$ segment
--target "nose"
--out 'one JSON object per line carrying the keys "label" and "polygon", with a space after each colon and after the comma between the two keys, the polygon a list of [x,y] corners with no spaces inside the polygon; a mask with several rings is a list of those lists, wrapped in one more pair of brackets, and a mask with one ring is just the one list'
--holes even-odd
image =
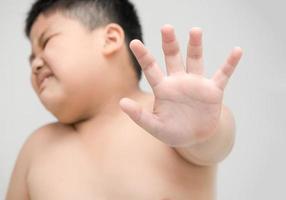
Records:
{"label": "nose", "polygon": [[36,74],[40,72],[44,65],[44,62],[42,58],[36,57],[32,63],[32,69],[33,73],[37,73]]}

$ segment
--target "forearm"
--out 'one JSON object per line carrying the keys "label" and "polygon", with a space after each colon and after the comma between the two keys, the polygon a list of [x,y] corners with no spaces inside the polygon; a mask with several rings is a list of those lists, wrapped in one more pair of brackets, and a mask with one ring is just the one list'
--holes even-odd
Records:
{"label": "forearm", "polygon": [[212,165],[216,164],[223,160],[230,152],[233,146],[235,137],[235,125],[234,118],[230,110],[223,106],[220,121],[218,126],[213,136],[204,142],[199,144],[193,145],[192,147],[176,148],[175,149],[180,155],[188,161],[194,164],[203,166]]}

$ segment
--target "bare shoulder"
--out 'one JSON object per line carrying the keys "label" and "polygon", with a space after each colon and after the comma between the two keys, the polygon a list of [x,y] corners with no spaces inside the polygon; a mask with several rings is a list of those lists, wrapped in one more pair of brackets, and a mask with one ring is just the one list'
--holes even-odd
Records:
{"label": "bare shoulder", "polygon": [[9,185],[6,196],[6,200],[28,200],[29,198],[27,183],[27,178],[31,163],[33,162],[34,157],[38,155],[52,142],[56,140],[59,136],[64,134],[59,134],[59,132],[63,133],[68,131],[69,127],[58,123],[49,123],[51,124],[44,125],[31,133],[22,146],[20,151],[17,157],[11,177]]}
{"label": "bare shoulder", "polygon": [[28,143],[30,140],[31,145],[41,146],[43,147],[53,141],[65,137],[70,133],[74,130],[73,129],[71,126],[62,124],[58,122],[54,122],[54,123],[47,124],[35,130],[28,139]]}
{"label": "bare shoulder", "polygon": [[72,130],[69,126],[61,124],[57,122],[53,122],[55,123],[50,123],[42,126],[33,131],[27,139],[22,148],[23,153],[30,157],[30,161],[37,153],[41,153],[41,150],[45,150],[43,149],[51,145],[49,144],[54,142],[60,138],[65,136],[66,134]]}

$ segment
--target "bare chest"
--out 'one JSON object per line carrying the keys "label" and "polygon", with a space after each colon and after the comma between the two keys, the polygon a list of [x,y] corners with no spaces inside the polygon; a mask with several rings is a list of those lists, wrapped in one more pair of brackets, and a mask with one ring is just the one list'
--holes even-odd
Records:
{"label": "bare chest", "polygon": [[146,142],[144,143],[114,145],[109,149],[106,143],[104,146],[98,146],[94,152],[87,151],[74,145],[69,145],[55,146],[52,150],[48,150],[40,157],[33,162],[28,177],[28,184],[30,195],[32,200],[76,200],[80,199],[89,200],[147,200],[189,200],[193,199],[200,200],[211,200],[213,196],[213,174],[210,170],[197,168],[193,167],[185,162],[170,148],[155,142]]}

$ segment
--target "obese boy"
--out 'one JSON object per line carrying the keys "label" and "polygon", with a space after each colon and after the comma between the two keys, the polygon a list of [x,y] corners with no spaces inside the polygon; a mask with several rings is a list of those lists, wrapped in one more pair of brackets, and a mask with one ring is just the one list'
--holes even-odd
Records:
{"label": "obese boy", "polygon": [[[204,75],[202,40],[202,32],[200,28],[191,28],[186,61],[183,61],[172,25],[162,26],[162,47],[166,64],[167,74],[163,73],[153,57],[143,44],[140,23],[134,6],[126,0],[38,0],[33,4],[26,21],[26,34],[31,43],[32,53],[30,57],[32,86],[44,107],[56,117],[58,121],[42,126],[32,133],[21,149],[14,168],[6,198],[8,200],[112,200],[212,200],[216,198],[216,176],[218,164],[230,153],[234,142],[235,125],[233,116],[230,111],[223,103],[223,93],[228,81],[240,59],[243,51],[238,47],[233,49],[226,61],[209,80]],[[152,93],[143,92],[139,87],[139,81],[141,77],[141,68],[152,89]]]}

